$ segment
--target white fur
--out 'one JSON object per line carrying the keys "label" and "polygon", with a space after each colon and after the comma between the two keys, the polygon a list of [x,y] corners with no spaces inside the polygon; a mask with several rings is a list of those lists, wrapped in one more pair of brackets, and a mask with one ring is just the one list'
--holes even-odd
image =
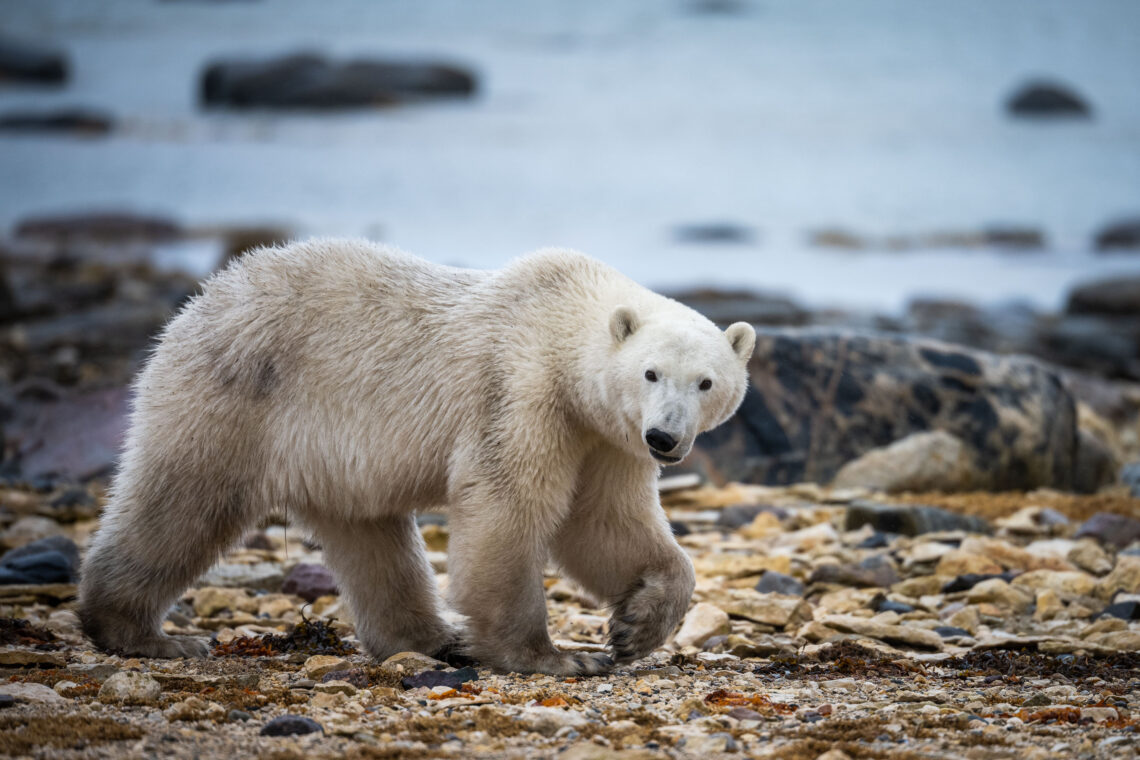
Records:
{"label": "white fur", "polygon": [[[498,668],[570,674],[596,672],[610,664],[606,656],[563,654],[549,642],[541,569],[551,556],[588,589],[615,606],[610,639],[616,658],[633,660],[661,644],[686,610],[693,585],[692,565],[672,537],[655,492],[658,469],[644,438],[650,428],[666,429],[679,440],[675,455],[687,453],[696,434],[724,421],[741,402],[755,332],[741,323],[724,333],[689,308],[647,291],[603,264],[571,251],[541,251],[493,273],[438,266],[394,250],[357,241],[319,240],[251,253],[216,276],[170,324],[140,378],[127,446],[103,523],[85,564],[80,603],[85,629],[99,644],[133,654],[168,656],[200,653],[201,643],[161,635],[159,624],[167,605],[249,525],[277,508],[311,528],[352,607],[360,638],[376,657],[410,648],[431,653],[454,646],[460,634],[445,624],[414,522],[415,510],[450,510],[450,597],[471,623],[465,637],[471,653]],[[646,368],[658,372],[658,383],[645,380]]]}

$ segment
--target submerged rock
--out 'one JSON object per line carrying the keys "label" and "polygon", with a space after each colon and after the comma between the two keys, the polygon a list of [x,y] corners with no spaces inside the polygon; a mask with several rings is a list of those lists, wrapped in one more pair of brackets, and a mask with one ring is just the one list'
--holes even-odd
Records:
{"label": "submerged rock", "polygon": [[1070,117],[1087,118],[1092,115],[1092,108],[1081,95],[1068,86],[1050,81],[1036,81],[1025,84],[1012,94],[1005,105],[1012,115],[1023,117]]}
{"label": "submerged rock", "polygon": [[41,45],[0,35],[0,81],[5,80],[46,84],[60,84],[68,78],[68,64],[64,55],[57,50]]}
{"label": "submerged rock", "polygon": [[455,65],[429,62],[359,60],[337,63],[315,54],[303,53],[264,61],[226,60],[210,63],[201,77],[201,99],[204,105],[238,108],[314,109],[385,106],[412,100],[442,97],[469,96],[475,92],[476,80],[473,73]]}

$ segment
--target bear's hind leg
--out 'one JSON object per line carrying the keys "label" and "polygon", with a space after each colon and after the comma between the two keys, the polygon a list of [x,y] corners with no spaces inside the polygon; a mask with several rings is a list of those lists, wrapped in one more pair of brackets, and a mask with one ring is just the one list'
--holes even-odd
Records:
{"label": "bear's hind leg", "polygon": [[140,481],[124,473],[119,479],[123,486],[104,512],[103,523],[84,561],[79,592],[79,614],[85,634],[101,648],[126,655],[159,658],[206,655],[208,646],[202,638],[166,635],[161,629],[163,617],[178,595],[212,564],[223,549],[237,539],[246,524],[249,510],[239,490],[226,491],[208,478],[194,478],[197,488],[180,487],[151,478]]}
{"label": "bear's hind leg", "polygon": [[401,651],[414,651],[440,657],[452,655],[459,639],[458,631],[444,621],[434,573],[427,558],[422,538],[413,515],[404,515],[363,522],[334,522],[326,516],[309,521],[322,545],[325,562],[332,570],[352,612],[357,635],[370,655],[382,659]]}

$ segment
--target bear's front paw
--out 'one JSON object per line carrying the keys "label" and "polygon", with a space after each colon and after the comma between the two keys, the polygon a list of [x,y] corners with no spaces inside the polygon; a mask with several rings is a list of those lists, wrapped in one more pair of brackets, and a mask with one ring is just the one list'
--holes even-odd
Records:
{"label": "bear's front paw", "polygon": [[643,657],[665,642],[683,614],[688,601],[688,595],[681,596],[678,586],[662,575],[649,575],[639,580],[616,605],[609,622],[609,644],[616,662],[629,662]]}

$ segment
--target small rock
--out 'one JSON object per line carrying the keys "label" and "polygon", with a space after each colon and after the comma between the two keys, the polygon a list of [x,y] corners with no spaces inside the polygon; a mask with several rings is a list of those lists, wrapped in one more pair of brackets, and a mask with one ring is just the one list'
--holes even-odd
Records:
{"label": "small rock", "polygon": [[286,714],[277,717],[265,724],[258,734],[264,736],[283,736],[302,735],[317,732],[325,733],[323,727],[315,721],[305,716]]}
{"label": "small rock", "polygon": [[936,626],[933,630],[937,635],[943,638],[951,638],[970,637],[971,635],[969,631],[955,626]]}
{"label": "small rock", "polygon": [[303,664],[301,669],[305,676],[312,679],[319,678],[330,672],[341,670],[347,670],[351,664],[348,660],[340,657],[327,655],[315,655],[308,658]]}
{"label": "small rock", "polygon": [[1034,597],[1029,591],[1013,586],[998,577],[977,584],[967,592],[967,600],[972,604],[990,603],[1017,613],[1024,613],[1034,601]]}
{"label": "small rock", "polygon": [[728,716],[737,720],[751,720],[760,721],[764,720],[764,716],[760,713],[745,707],[735,707],[727,713]]}
{"label": "small rock", "polygon": [[1034,81],[1024,85],[1011,95],[1006,104],[1007,109],[1012,115],[1020,117],[1049,118],[1089,118],[1091,114],[1091,107],[1078,93],[1063,84],[1047,81]]}
{"label": "small rock", "polygon": [[342,681],[350,684],[359,689],[367,688],[369,683],[369,679],[365,670],[361,668],[352,668],[347,670],[337,670],[326,673],[322,676],[321,681],[323,683],[334,681]]}
{"label": "small rock", "polygon": [[1100,580],[1097,586],[1097,596],[1107,600],[1112,599],[1116,593],[1121,592],[1132,594],[1140,592],[1140,557],[1136,556],[1120,555],[1114,568],[1109,574]]}
{"label": "small rock", "polygon": [[969,573],[957,576],[951,581],[943,585],[941,589],[942,593],[952,593],[966,591],[972,588],[980,582],[996,578],[1004,580],[1008,582],[1014,579],[1015,573]]}
{"label": "small rock", "polygon": [[1140,620],[1140,602],[1134,601],[1126,601],[1108,605],[1102,612],[1100,617],[1111,617],[1123,620]]}
{"label": "small rock", "polygon": [[97,136],[109,134],[114,125],[114,120],[105,112],[74,108],[64,108],[42,111],[10,111],[0,115],[0,131],[22,133],[68,133],[80,136]]}
{"label": "small rock", "polygon": [[710,637],[718,635],[726,635],[731,632],[731,626],[728,614],[719,608],[712,604],[701,602],[693,606],[686,615],[680,630],[674,640],[677,647],[682,648],[689,646],[700,647]]}
{"label": "small rock", "polygon": [[899,578],[894,566],[889,560],[881,555],[873,555],[854,565],[823,565],[815,569],[809,579],[809,583],[828,583],[860,587],[888,587],[898,582]]}
{"label": "small rock", "polygon": [[187,721],[206,720],[221,721],[226,711],[222,706],[216,703],[196,697],[189,697],[188,699],[175,703],[162,712],[168,721]]}
{"label": "small rock", "polygon": [[104,682],[99,692],[99,698],[126,704],[141,705],[156,700],[161,693],[161,686],[157,680],[144,673],[129,671],[120,671],[109,678]]}
{"label": "small rock", "polygon": [[226,719],[231,722],[246,722],[252,719],[252,715],[249,713],[241,710],[231,709],[227,714]]}
{"label": "small rock", "polygon": [[697,757],[706,757],[726,753],[735,752],[738,747],[731,734],[722,732],[708,734],[697,734],[687,736],[681,748],[686,756]]}
{"label": "small rock", "polygon": [[1115,708],[1107,707],[1082,707],[1080,711],[1080,716],[1082,720],[1088,719],[1098,723],[1117,719],[1120,716]]}
{"label": "small rock", "polygon": [[586,727],[589,723],[588,719],[577,711],[559,708],[535,706],[525,707],[517,720],[528,730],[547,736],[552,736],[561,729],[568,727],[575,730],[580,730]]}
{"label": "small rock", "polygon": [[1003,566],[988,554],[972,552],[961,549],[954,549],[941,556],[934,573],[941,576],[957,576],[961,578],[982,577],[992,577],[1000,574],[1004,570]]}
{"label": "small rock", "polygon": [[456,670],[429,670],[401,679],[401,685],[406,689],[412,689],[420,687],[427,687],[446,686],[453,689],[457,689],[464,683],[478,679],[478,672],[472,667],[467,666]]}
{"label": "small rock", "polygon": [[857,499],[849,505],[845,520],[845,530],[852,531],[866,525],[877,531],[913,536],[934,532],[961,530],[978,533],[992,533],[992,528],[985,520],[969,515],[962,515],[935,507],[916,505],[886,505]]}
{"label": "small rock", "polygon": [[358,688],[352,684],[346,681],[336,680],[330,680],[326,681],[322,680],[322,682],[315,685],[314,690],[319,693],[330,694],[335,694],[339,693],[351,696],[358,692]]}
{"label": "small rock", "polygon": [[791,596],[802,596],[805,590],[804,584],[793,577],[773,570],[766,570],[754,587],[756,591],[767,594],[773,593]]}
{"label": "small rock", "polygon": [[894,612],[901,615],[911,612],[915,609],[912,605],[888,599],[885,596],[877,595],[872,602],[871,607],[875,612]]}
{"label": "small rock", "polygon": [[1094,515],[1079,526],[1074,537],[1078,539],[1085,536],[1092,537],[1101,543],[1121,549],[1140,539],[1140,520],[1116,514],[1102,512]]}
{"label": "small rock", "polygon": [[1034,619],[1038,621],[1044,621],[1053,619],[1064,610],[1064,604],[1055,589],[1047,588],[1036,592]]}
{"label": "small rock", "polygon": [[1046,694],[1042,692],[1037,692],[1022,703],[1022,707],[1036,707],[1047,706],[1053,703],[1051,698]]}
{"label": "small rock", "polygon": [[774,508],[761,505],[731,505],[721,510],[715,523],[717,527],[727,530],[736,530],[752,523],[760,513],[772,513],[779,517]]}
{"label": "small rock", "polygon": [[1087,538],[1077,542],[1067,554],[1067,559],[1079,568],[1095,575],[1103,575],[1111,571],[1114,565],[1112,559],[1100,546],[1095,540]]}
{"label": "small rock", "polygon": [[46,517],[27,515],[17,520],[0,534],[0,545],[9,549],[20,547],[53,536],[62,535],[62,528],[55,520]]}
{"label": "small rock", "polygon": [[826,615],[821,621],[824,625],[839,631],[858,634],[881,640],[887,643],[910,646],[918,648],[939,651],[943,648],[941,638],[935,632],[908,625],[892,625],[850,615]]}
{"label": "small rock", "polygon": [[75,543],[64,535],[52,535],[23,545],[7,552],[0,559],[0,583],[33,584],[76,583],[79,563],[79,552]]}
{"label": "small rock", "polygon": [[339,594],[338,589],[332,573],[322,565],[311,563],[299,563],[290,570],[281,587],[282,592],[297,595],[311,602],[322,596]]}
{"label": "small rock", "polygon": [[36,703],[48,704],[65,703],[69,701],[62,697],[51,688],[45,685],[36,683],[10,682],[0,682],[0,697],[6,696],[15,700]]}
{"label": "small rock", "polygon": [[760,594],[750,590],[735,590],[729,589],[724,596],[716,599],[718,606],[731,616],[781,628],[806,622],[812,618],[812,606],[800,598],[775,594]]}
{"label": "small rock", "polygon": [[1074,571],[1033,570],[1020,575],[1013,580],[1013,585],[1038,590],[1048,589],[1060,593],[1079,595],[1087,595],[1092,593],[1097,583],[1096,579],[1084,572]]}
{"label": "small rock", "polygon": [[276,592],[280,590],[283,579],[281,567],[277,563],[262,562],[253,564],[237,564],[219,563],[199,579],[196,585],[222,587],[239,588]]}
{"label": "small rock", "polygon": [[193,590],[193,608],[196,615],[203,617],[212,617],[224,610],[228,610],[232,612],[255,612],[258,608],[258,600],[248,595],[244,588],[234,588],[205,587]]}
{"label": "small rock", "polygon": [[14,706],[17,702],[16,697],[10,694],[0,693],[0,710]]}
{"label": "small rock", "polygon": [[447,668],[446,663],[420,653],[408,651],[395,654],[386,659],[380,666],[383,671],[397,675],[408,675],[425,670],[433,670]]}

